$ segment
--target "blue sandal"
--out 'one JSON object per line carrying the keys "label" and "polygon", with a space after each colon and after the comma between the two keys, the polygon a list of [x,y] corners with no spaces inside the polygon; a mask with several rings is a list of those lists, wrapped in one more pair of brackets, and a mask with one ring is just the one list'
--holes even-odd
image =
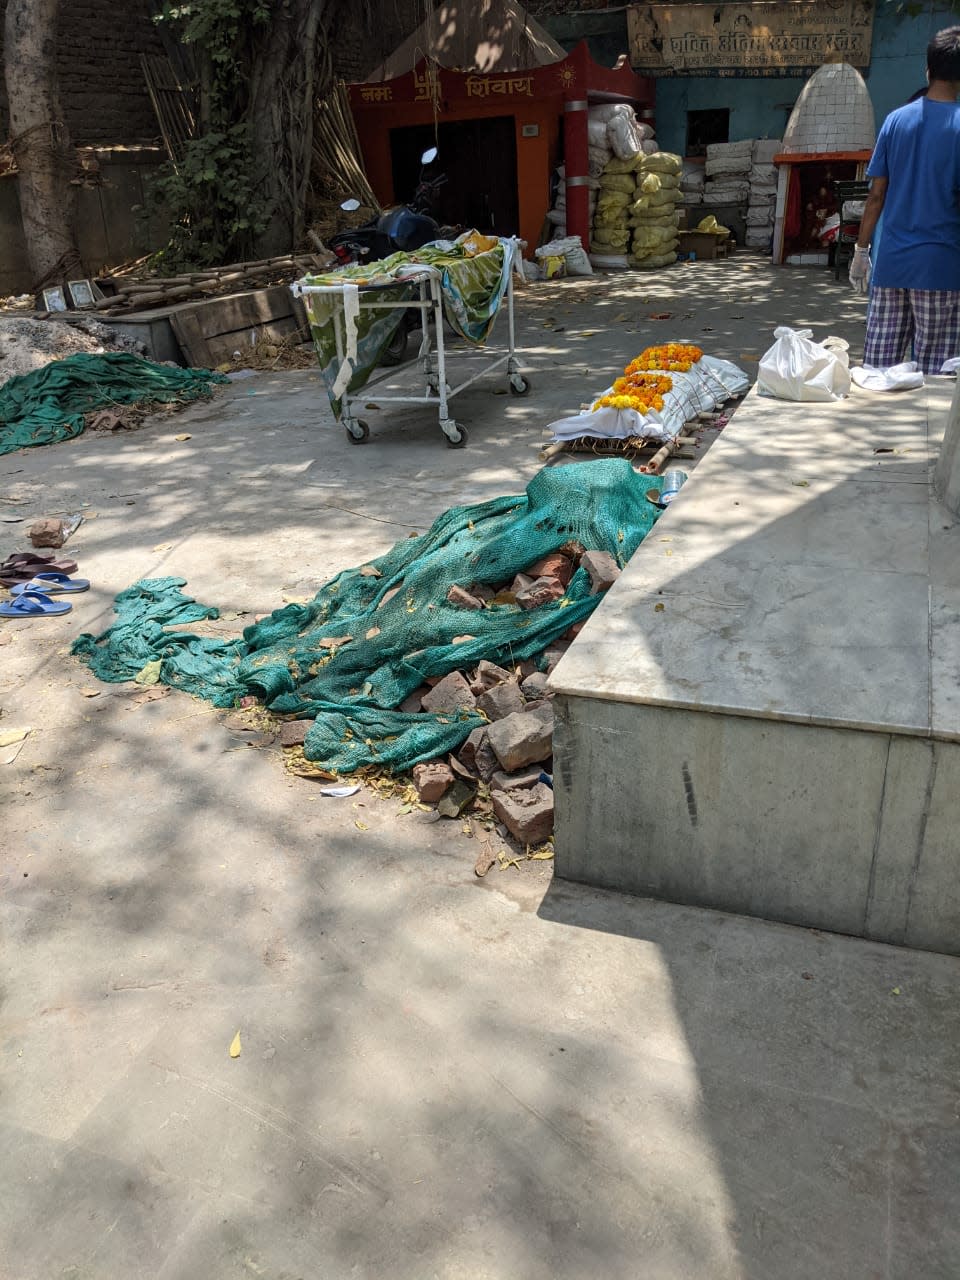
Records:
{"label": "blue sandal", "polygon": [[71,578],[68,574],[57,571],[37,572],[29,582],[17,584],[11,588],[11,594],[17,596],[25,593],[49,595],[63,593],[76,593],[89,590],[90,585],[89,580],[81,578]]}
{"label": "blue sandal", "polygon": [[34,591],[19,594],[11,601],[0,605],[0,617],[9,618],[34,618],[64,614],[72,610],[72,605],[65,601],[54,601],[42,593]]}

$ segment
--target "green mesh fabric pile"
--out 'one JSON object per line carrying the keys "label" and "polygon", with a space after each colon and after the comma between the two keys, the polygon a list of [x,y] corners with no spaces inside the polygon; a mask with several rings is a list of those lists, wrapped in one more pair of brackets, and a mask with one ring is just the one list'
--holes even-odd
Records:
{"label": "green mesh fabric pile", "polygon": [[151,661],[161,660],[160,680],[225,708],[253,693],[273,712],[316,719],[305,740],[304,755],[326,768],[345,773],[369,763],[403,769],[456,748],[483,719],[473,712],[456,715],[409,714],[393,709],[426,678],[472,667],[483,658],[505,665],[538,656],[575,623],[587,618],[603,597],[592,596],[586,571],[578,569],[562,599],[525,612],[515,605],[492,605],[479,612],[454,608],[445,599],[451,585],[511,583],[514,575],[573,538],[589,549],[606,550],[624,565],[651,527],[658,513],[645,494],[659,479],[638,475],[624,459],[573,464],[539,472],[523,494],[446,511],[423,536],[403,540],[371,565],[346,570],[322,587],[308,605],[286,605],[228,642],[176,629],[184,624],[218,616],[217,608],[199,604],[180,592],[184,579],[144,579],[117,596],[115,624],[98,638],[82,634],[73,646],[103,681],[129,681]]}
{"label": "green mesh fabric pile", "polygon": [[102,355],[77,354],[54,362],[32,373],[12,378],[0,385],[0,456],[21,448],[48,444],[75,437],[84,431],[84,414],[116,405],[187,402],[210,394],[213,385],[226,380],[223,375],[204,369],[181,369],[153,363],[128,353],[110,353]]}

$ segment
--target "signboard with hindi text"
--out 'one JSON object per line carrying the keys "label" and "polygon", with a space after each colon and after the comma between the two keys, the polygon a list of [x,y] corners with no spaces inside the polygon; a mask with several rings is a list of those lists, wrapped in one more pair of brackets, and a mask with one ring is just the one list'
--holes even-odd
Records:
{"label": "signboard with hindi text", "polygon": [[761,0],[751,3],[633,5],[627,9],[631,64],[639,73],[648,75],[791,76],[806,74],[829,61],[842,61],[862,69],[870,65],[874,5],[871,0]]}

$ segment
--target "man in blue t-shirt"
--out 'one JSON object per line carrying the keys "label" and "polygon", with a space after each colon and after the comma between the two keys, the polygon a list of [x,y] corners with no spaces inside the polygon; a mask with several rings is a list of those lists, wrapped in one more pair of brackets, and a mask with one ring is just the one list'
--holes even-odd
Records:
{"label": "man in blue t-shirt", "polygon": [[[923,373],[938,373],[944,361],[960,354],[960,107],[960,25],[940,31],[927,47],[927,95],[891,113],[884,122],[866,173],[872,181],[849,274],[852,285],[862,292],[871,286],[863,364],[886,369],[909,358],[911,347]],[[871,275],[870,242],[882,212],[883,234]]]}

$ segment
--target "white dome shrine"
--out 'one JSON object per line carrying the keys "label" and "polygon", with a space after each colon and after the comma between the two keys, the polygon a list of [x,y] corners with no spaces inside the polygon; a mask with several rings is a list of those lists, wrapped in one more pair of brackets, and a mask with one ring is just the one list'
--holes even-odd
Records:
{"label": "white dome shrine", "polygon": [[853,67],[844,63],[831,63],[820,67],[806,83],[791,113],[783,139],[782,153],[793,155],[872,151],[876,138],[874,111],[867,87],[860,73]]}

